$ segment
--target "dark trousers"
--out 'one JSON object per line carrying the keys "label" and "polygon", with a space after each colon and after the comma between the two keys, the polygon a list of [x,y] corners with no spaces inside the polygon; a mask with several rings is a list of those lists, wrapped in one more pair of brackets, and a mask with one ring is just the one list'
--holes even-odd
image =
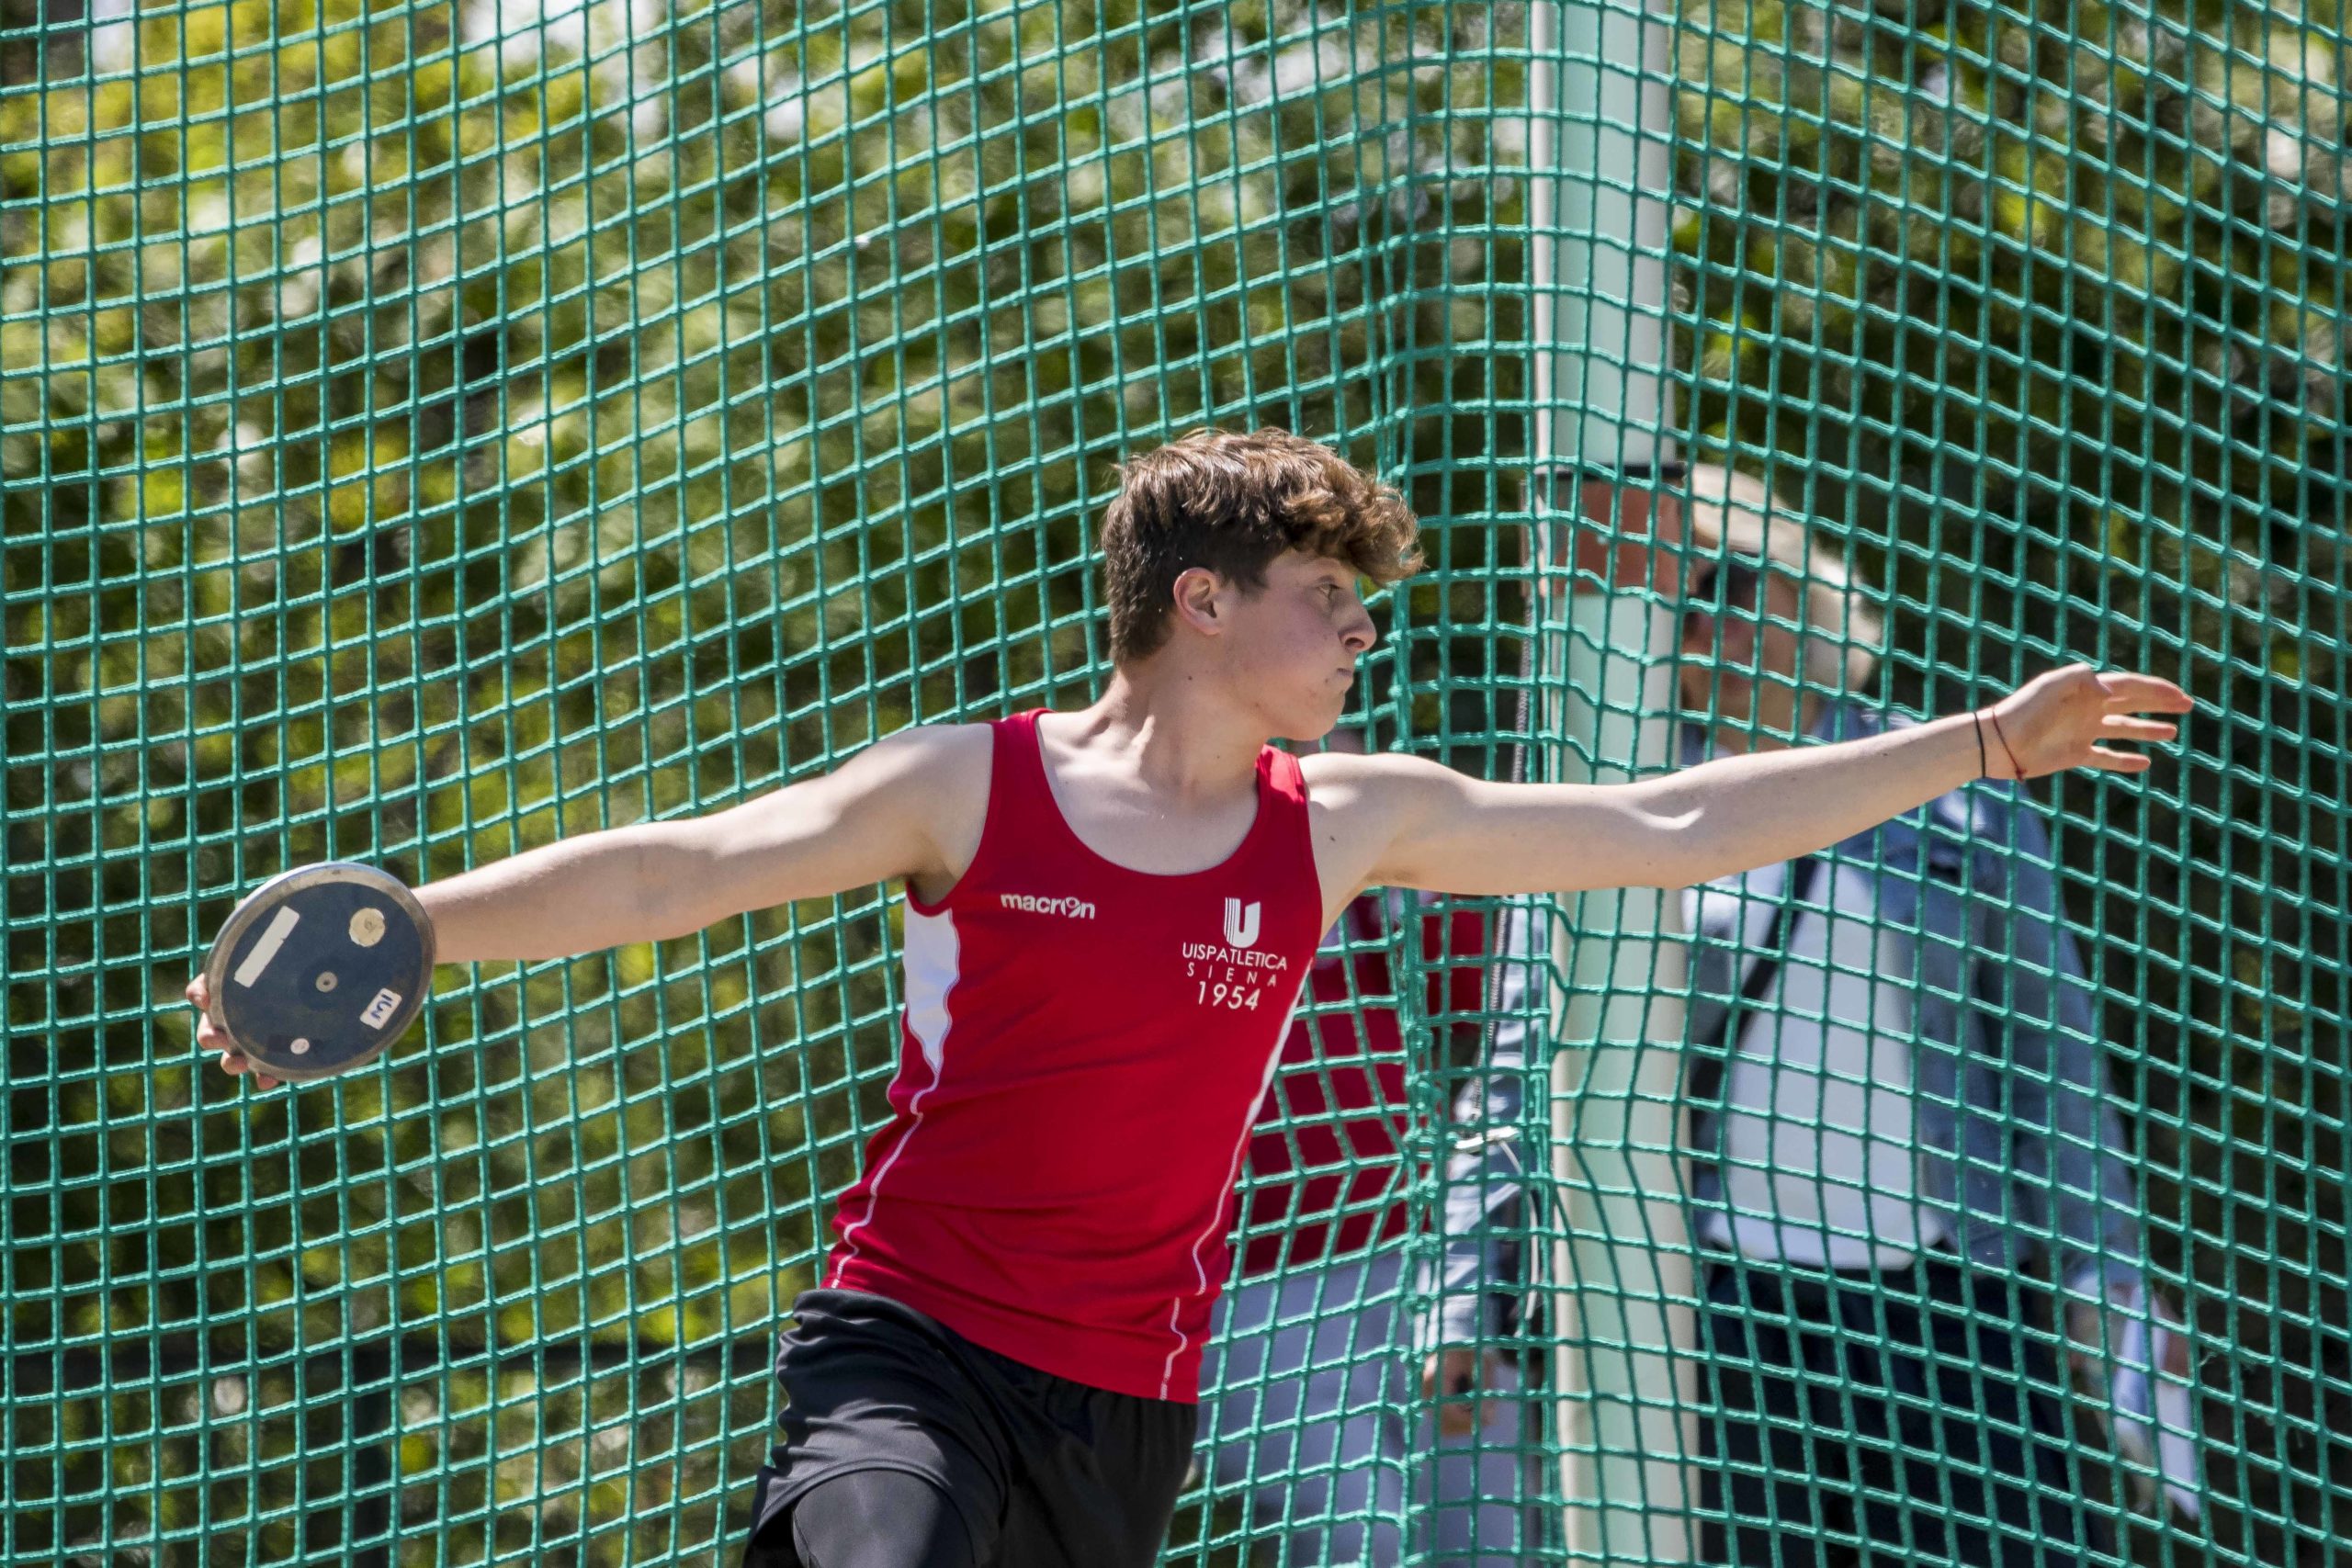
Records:
{"label": "dark trousers", "polygon": [[1736,1260],[1709,1265],[1701,1328],[1703,1366],[1701,1560],[1746,1565],[1965,1564],[1984,1568],[2080,1568],[2085,1555],[2108,1544],[2102,1524],[2085,1507],[2060,1401],[2060,1359],[2049,1338],[2028,1330],[2021,1282],[1940,1260],[1860,1277]]}

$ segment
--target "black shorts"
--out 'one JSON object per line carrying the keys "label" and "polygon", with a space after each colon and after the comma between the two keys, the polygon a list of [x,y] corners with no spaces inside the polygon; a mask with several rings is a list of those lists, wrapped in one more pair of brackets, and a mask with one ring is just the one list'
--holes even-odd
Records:
{"label": "black shorts", "polygon": [[840,1475],[877,1469],[912,1473],[939,1486],[960,1512],[982,1563],[1014,1568],[1151,1568],[1161,1549],[1198,1434],[1197,1405],[1113,1393],[1046,1373],[972,1343],[919,1311],[868,1293],[817,1289],[798,1297],[776,1366],[786,1404],[777,1421],[783,1438],[758,1475],[746,1568],[791,1568],[790,1511],[808,1487]]}

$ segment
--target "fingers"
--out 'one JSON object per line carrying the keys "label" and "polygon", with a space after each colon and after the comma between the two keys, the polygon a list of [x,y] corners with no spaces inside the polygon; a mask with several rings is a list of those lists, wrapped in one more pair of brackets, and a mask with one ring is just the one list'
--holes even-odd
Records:
{"label": "fingers", "polygon": [[2108,672],[2095,676],[2110,708],[2187,714],[2195,711],[2195,699],[2176,683],[2159,677],[2134,672]]}
{"label": "fingers", "polygon": [[2101,671],[2086,663],[2076,663],[2043,673],[2012,694],[2012,698],[2024,696],[2039,688],[2054,689],[2097,687],[2109,709],[2184,714],[2196,711],[2195,698],[2171,680],[2137,671]]}
{"label": "fingers", "polygon": [[236,1049],[234,1043],[215,1024],[209,1013],[209,984],[201,974],[190,980],[184,991],[197,1016],[195,1042],[200,1052],[218,1053],[220,1068],[232,1076],[251,1075],[256,1089],[266,1089],[277,1087],[281,1081],[257,1070],[247,1057]]}
{"label": "fingers", "polygon": [[250,1075],[255,1087],[264,1090],[277,1087],[281,1081],[257,1069],[248,1057],[238,1052],[224,1040],[218,1043],[205,1045],[205,1049],[218,1051],[220,1055],[219,1066],[232,1077]]}
{"label": "fingers", "polygon": [[[2165,720],[2143,718],[2120,713],[2109,713],[2100,721],[2098,738],[2101,742],[2164,743],[2177,739],[2179,734],[2179,726]],[[2094,744],[2082,765],[2109,772],[2127,773],[2145,773],[2153,764],[2153,759],[2144,754],[2115,750],[2109,744]]]}
{"label": "fingers", "polygon": [[233,1075],[250,1075],[254,1088],[265,1090],[278,1087],[281,1081],[255,1068],[249,1059],[240,1055],[231,1054],[223,1056],[221,1066]]}
{"label": "fingers", "polygon": [[249,1059],[223,1040],[216,1043],[205,1043],[203,1049],[220,1052],[219,1066],[232,1077],[251,1075],[255,1089],[266,1089],[276,1088],[282,1081],[258,1070]]}

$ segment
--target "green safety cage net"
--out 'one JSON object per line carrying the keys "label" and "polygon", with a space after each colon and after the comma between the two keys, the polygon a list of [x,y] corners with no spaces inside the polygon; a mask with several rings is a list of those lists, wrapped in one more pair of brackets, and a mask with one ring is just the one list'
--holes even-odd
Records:
{"label": "green safety cage net", "polygon": [[[2091,1531],[2040,1543],[2088,1562],[2332,1562],[2352,1480],[2342,847],[2347,41],[2335,5],[1538,6],[1425,0],[4,0],[0,34],[0,611],[5,628],[4,1557],[13,1564],[729,1562],[775,1416],[773,1342],[880,1118],[897,1050],[896,891],[878,887],[579,961],[443,970],[424,1025],[386,1059],[332,1085],[261,1095],[198,1065],[180,990],[235,898],[277,870],[333,857],[435,878],[577,831],[732,805],[906,726],[1086,702],[1106,670],[1091,533],[1122,457],[1197,426],[1282,425],[1327,441],[1411,497],[1431,569],[1384,598],[1356,731],[1488,777],[1611,778],[1663,765],[1723,681],[1673,627],[1705,543],[1656,528],[1656,573],[1613,568],[1627,517],[1687,491],[1658,457],[1735,470],[1813,541],[1812,587],[1851,560],[1866,615],[1799,628],[1880,659],[1806,668],[1808,693],[1867,713],[1951,713],[2077,658],[2177,677],[2203,705],[2146,778],[2037,785],[2038,873],[2079,952],[2090,1008],[2051,1027],[2098,1064],[2108,1119],[2037,1142],[2003,1129],[2004,1177],[2058,1194],[2063,1144],[2125,1168],[2142,1296],[2101,1332],[2174,1321],[2189,1354],[2155,1378],[2173,1469],[2115,1444],[2111,1390],[2067,1373],[2064,1281],[2029,1258],[2003,1287],[2055,1377],[2064,1500]],[[1167,1548],[1176,1562],[1683,1561],[1724,1517],[1700,1438],[1727,1371],[1717,1302],[1690,1213],[1682,1069],[1704,1000],[1670,895],[1530,900],[1533,986],[1455,987],[1414,926],[1464,912],[1493,940],[1509,910],[1449,904],[1351,934],[1350,980],[1308,1014],[1393,1013],[1411,1064],[1399,1155],[1333,1156],[1359,1207],[1406,1206],[1379,1333],[1341,1332],[1318,1375],[1383,1369],[1346,1413],[1399,1435],[1361,1496],[1268,1390],[1237,1466],[1205,1450]],[[1423,1387],[1444,1213],[1481,1139],[1518,1150],[1525,1195],[1484,1222],[1517,1263],[1471,1344],[1498,1368],[1464,1453],[1506,1449],[1508,1535],[1448,1545],[1437,1399]],[[1509,1126],[1454,1117],[1497,1040],[1519,1037],[1527,1092]],[[1563,336],[1560,308],[1604,296],[1608,253],[1658,288]],[[1620,240],[1595,215],[1633,193],[1662,219]],[[1963,1484],[1983,1461],[1928,1445],[1897,1455]],[[1658,370],[1668,395],[1643,412],[1622,390]],[[1833,1374],[1816,1426],[1852,1416]],[[1617,140],[1639,157],[1563,167]]]}

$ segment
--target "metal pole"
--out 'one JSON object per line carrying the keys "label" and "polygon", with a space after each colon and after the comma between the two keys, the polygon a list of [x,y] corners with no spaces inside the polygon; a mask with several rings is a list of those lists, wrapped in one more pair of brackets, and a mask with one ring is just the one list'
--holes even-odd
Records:
{"label": "metal pole", "polygon": [[[1557,592],[1542,607],[1545,726],[1558,777],[1600,781],[1653,772],[1669,760],[1673,724],[1672,615],[1645,591],[1657,579],[1655,550],[1673,544],[1673,508],[1658,506],[1658,478],[1672,456],[1664,258],[1670,120],[1670,28],[1641,1],[1559,3],[1532,8],[1530,148],[1540,567]],[[1690,1560],[1688,1469],[1695,1364],[1691,1296],[1679,1120],[1683,959],[1675,901],[1654,892],[1580,896],[1556,956],[1566,984],[1554,1001],[1561,1043],[1553,1066],[1555,1178],[1566,1233],[1555,1247],[1553,1300],[1568,1546],[1576,1558],[1668,1563]]]}

